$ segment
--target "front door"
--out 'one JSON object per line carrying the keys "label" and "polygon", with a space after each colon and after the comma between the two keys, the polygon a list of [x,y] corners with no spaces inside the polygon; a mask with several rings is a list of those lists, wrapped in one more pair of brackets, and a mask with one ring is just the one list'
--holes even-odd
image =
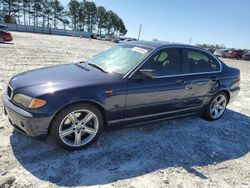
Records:
{"label": "front door", "polygon": [[[127,93],[126,106],[125,114],[126,120],[131,120],[137,118],[141,118],[160,115],[178,111],[184,109],[185,105],[188,106],[185,100],[190,98],[191,94],[190,83],[185,80],[185,76],[182,76],[183,70],[183,60],[182,56],[183,52],[181,49],[171,49],[167,48],[160,51],[154,55],[146,62],[140,68],[132,77],[128,79]],[[140,75],[140,70],[145,69],[150,69],[155,71],[156,77],[153,79],[148,78],[138,79],[138,75]]]}

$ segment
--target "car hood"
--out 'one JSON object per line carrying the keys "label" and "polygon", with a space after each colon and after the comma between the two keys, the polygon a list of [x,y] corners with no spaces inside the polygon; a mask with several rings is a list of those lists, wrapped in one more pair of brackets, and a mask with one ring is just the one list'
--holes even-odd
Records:
{"label": "car hood", "polygon": [[102,81],[113,79],[118,76],[117,74],[107,73],[101,71],[95,68],[90,66],[86,66],[82,64],[68,64],[64,65],[60,65],[44,68],[37,69],[29,71],[24,72],[15,76],[10,80],[10,84],[12,88],[17,88],[29,86],[41,85],[50,83],[55,84],[62,84],[70,82],[82,81],[82,84],[87,84],[95,82],[104,82]]}

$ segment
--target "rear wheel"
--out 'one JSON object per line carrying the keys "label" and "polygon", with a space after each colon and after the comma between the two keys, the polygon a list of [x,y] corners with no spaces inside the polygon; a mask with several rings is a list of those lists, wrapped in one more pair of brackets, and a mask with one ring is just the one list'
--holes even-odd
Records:
{"label": "rear wheel", "polygon": [[5,41],[3,37],[1,35],[0,37],[0,43],[5,43]]}
{"label": "rear wheel", "polygon": [[58,114],[55,118],[52,123],[50,132],[55,142],[60,146],[65,149],[70,150],[77,150],[85,148],[89,146],[95,142],[98,138],[101,132],[103,125],[103,119],[102,115],[99,110],[95,107],[91,105],[87,104],[76,104],[65,109]]}
{"label": "rear wheel", "polygon": [[228,96],[224,93],[226,92],[220,92],[214,96],[210,101],[208,106],[207,107],[203,116],[205,119],[211,121],[219,119],[223,114],[225,110],[228,103]]}

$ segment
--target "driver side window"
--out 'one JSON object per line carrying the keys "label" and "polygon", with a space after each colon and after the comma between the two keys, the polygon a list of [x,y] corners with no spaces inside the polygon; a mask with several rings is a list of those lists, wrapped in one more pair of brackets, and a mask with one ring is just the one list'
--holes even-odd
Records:
{"label": "driver side window", "polygon": [[155,72],[157,76],[163,76],[176,75],[181,73],[181,55],[180,50],[176,49],[166,49],[162,50],[152,57],[141,67],[144,69],[153,69]]}

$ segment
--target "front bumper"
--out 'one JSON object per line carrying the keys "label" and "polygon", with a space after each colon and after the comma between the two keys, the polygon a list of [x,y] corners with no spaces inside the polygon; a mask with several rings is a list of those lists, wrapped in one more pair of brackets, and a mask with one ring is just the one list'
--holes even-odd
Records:
{"label": "front bumper", "polygon": [[48,128],[53,116],[45,116],[42,114],[32,113],[25,110],[17,106],[10,101],[7,95],[7,92],[5,91],[2,96],[2,99],[4,107],[4,111],[5,115],[7,115],[9,120],[11,124],[12,125],[20,131],[30,136],[34,137],[38,137],[46,135],[48,132]]}

